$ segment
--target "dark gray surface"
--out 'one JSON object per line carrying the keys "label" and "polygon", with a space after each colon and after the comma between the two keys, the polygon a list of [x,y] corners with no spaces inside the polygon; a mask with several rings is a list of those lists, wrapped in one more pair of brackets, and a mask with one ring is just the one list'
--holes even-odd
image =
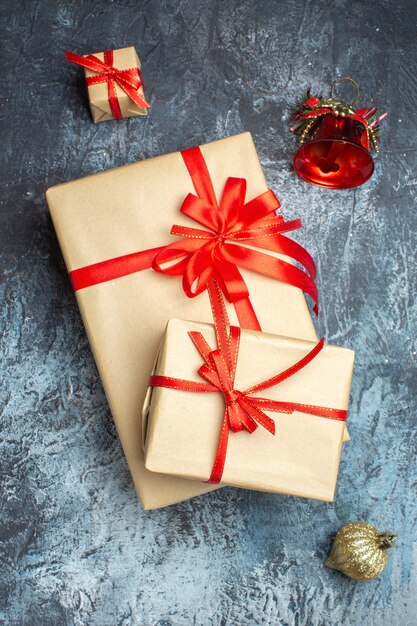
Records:
{"label": "dark gray surface", "polygon": [[[416,5],[414,0],[367,2],[305,0],[137,2],[132,0],[62,1],[2,1],[1,108],[2,138],[1,169],[2,351],[1,482],[0,623],[12,626],[112,625],[306,625],[409,626],[417,624],[416,553],[416,400],[415,214]],[[244,131],[252,131],[269,184],[278,195],[288,218],[302,216],[306,229],[296,237],[315,255],[318,266],[322,308],[317,327],[328,341],[355,348],[357,356],[350,415],[351,443],[345,447],[335,504],[228,489],[160,511],[144,513],[136,499],[49,217],[43,193],[48,186],[104,169]],[[297,178],[290,165],[296,141],[287,131],[288,106],[309,86],[324,92],[335,76],[350,74],[362,84],[362,106],[374,104],[389,112],[373,179],[357,190],[332,192],[312,187]],[[150,118],[91,124],[80,68],[65,63],[63,49],[84,53],[134,44],[142,59],[145,84],[152,106]],[[380,580],[359,584],[322,567],[334,532],[351,519],[364,519],[401,535]]]}

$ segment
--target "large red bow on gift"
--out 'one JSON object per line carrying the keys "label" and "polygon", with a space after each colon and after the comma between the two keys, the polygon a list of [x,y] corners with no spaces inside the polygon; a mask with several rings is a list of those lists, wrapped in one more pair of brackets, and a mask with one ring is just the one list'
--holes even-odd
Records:
{"label": "large red bow on gift", "polygon": [[205,290],[207,281],[212,276],[216,277],[229,301],[234,302],[248,296],[248,291],[237,265],[279,279],[279,274],[285,272],[291,283],[301,288],[316,300],[317,293],[314,284],[304,272],[285,262],[240,244],[248,244],[277,252],[294,258],[304,265],[312,279],[316,278],[314,261],[304,248],[295,242],[281,235],[286,232],[301,228],[301,220],[286,221],[275,213],[280,204],[274,193],[270,190],[245,204],[246,180],[238,178],[227,178],[220,205],[212,204],[192,194],[188,194],[180,208],[181,212],[195,220],[210,230],[174,225],[171,230],[171,234],[181,236],[181,240],[168,245],[154,258],[153,269],[171,275],[182,275],[184,291],[188,297],[194,297]]}
{"label": "large red bow on gift", "polygon": [[87,85],[92,85],[107,82],[108,86],[108,98],[113,117],[116,119],[121,119],[122,115],[115,87],[116,82],[120,87],[129,97],[135,103],[141,108],[147,108],[151,105],[137,92],[143,83],[139,68],[135,67],[123,70],[114,67],[113,54],[112,50],[104,51],[104,62],[94,55],[81,56],[67,51],[65,53],[67,60],[95,72],[95,76],[88,77],[86,80]]}
{"label": "large red bow on gift", "polygon": [[[216,278],[227,299],[233,303],[241,327],[257,330],[261,328],[249,299],[249,293],[238,266],[299,288],[311,296],[315,304],[314,311],[318,311],[318,292],[314,281],[316,273],[314,261],[308,252],[299,244],[285,237],[284,233],[301,227],[301,220],[286,221],[275,213],[281,204],[270,189],[245,204],[246,180],[239,178],[227,178],[220,204],[218,204],[208,169],[200,148],[196,147],[180,152],[198,195],[188,194],[180,208],[183,213],[208,229],[174,225],[170,232],[183,238],[171,244],[118,257],[73,270],[69,273],[75,290],[81,289],[149,268],[171,275],[182,276],[185,293],[192,298],[206,289],[210,277]],[[306,273],[291,263],[247,246],[254,246],[290,257],[305,268]]]}
{"label": "large red bow on gift", "polygon": [[[172,226],[171,233],[183,238],[166,246],[155,256],[152,268],[166,274],[183,276],[183,287],[187,297],[193,297],[206,290],[208,278],[216,278],[228,300],[238,306],[248,298],[249,291],[237,266],[286,282],[303,290],[313,298],[317,314],[317,288],[314,282],[316,270],[312,256],[300,245],[282,234],[299,228],[303,225],[299,219],[286,222],[283,217],[275,214],[281,203],[270,189],[245,204],[246,180],[241,178],[227,178],[221,201],[218,205],[208,172],[200,181],[197,174],[205,169],[205,163],[199,162],[201,153],[198,148],[184,151],[183,156],[187,167],[191,172],[198,195],[188,194],[180,208],[181,212],[209,229],[205,230],[177,225]],[[305,267],[307,274],[290,263],[248,247],[248,245],[266,249],[291,257]],[[194,163],[198,163],[198,173],[192,170]]]}
{"label": "large red bow on gift", "polygon": [[235,377],[238,358],[241,329],[230,325],[222,296],[215,279],[209,278],[208,289],[212,307],[217,343],[217,349],[212,350],[200,332],[190,331],[189,335],[205,362],[197,371],[207,382],[203,383],[156,375],[151,376],[149,385],[196,392],[219,392],[223,394],[225,403],[225,411],[215,459],[209,482],[217,483],[221,481],[226,458],[228,439],[230,431],[236,433],[246,430],[250,435],[260,426],[266,428],[271,434],[275,435],[275,422],[264,411],[269,411],[290,414],[297,411],[330,419],[345,421],[347,417],[347,411],[339,409],[303,404],[295,402],[285,402],[252,396],[252,394],[271,388],[297,373],[314,359],[324,347],[323,339],[303,358],[286,370],[271,378],[242,391],[235,389]]}

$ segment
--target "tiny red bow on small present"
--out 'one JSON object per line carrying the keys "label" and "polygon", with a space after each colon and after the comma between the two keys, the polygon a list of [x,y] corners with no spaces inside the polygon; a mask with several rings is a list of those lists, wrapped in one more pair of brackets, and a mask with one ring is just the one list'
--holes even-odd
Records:
{"label": "tiny red bow on small present", "polygon": [[67,60],[95,72],[95,76],[88,77],[86,80],[87,85],[93,85],[106,82],[108,83],[108,98],[113,117],[116,119],[121,119],[122,115],[115,87],[116,82],[120,87],[129,97],[135,103],[141,108],[148,108],[150,105],[138,92],[143,83],[139,68],[135,67],[123,70],[119,69],[114,66],[113,53],[112,49],[104,52],[104,62],[100,60],[97,56],[91,54],[84,57],[67,51],[65,53]]}

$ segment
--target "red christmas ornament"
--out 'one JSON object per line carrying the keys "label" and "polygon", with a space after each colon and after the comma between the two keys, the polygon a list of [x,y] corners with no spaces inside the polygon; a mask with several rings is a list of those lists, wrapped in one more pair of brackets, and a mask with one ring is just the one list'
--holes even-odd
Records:
{"label": "red christmas ornament", "polygon": [[[374,164],[371,154],[371,150],[378,152],[379,123],[388,113],[379,114],[376,108],[353,109],[359,95],[359,86],[350,76],[336,79],[331,88],[329,98],[311,96],[309,90],[304,100],[295,110],[291,120],[293,124],[291,131],[300,135],[300,146],[295,155],[293,161],[295,170],[300,177],[313,184],[329,188],[340,189],[358,186],[370,178],[374,170]],[[356,95],[351,105],[333,98],[334,87],[343,81],[350,81],[356,87]]]}

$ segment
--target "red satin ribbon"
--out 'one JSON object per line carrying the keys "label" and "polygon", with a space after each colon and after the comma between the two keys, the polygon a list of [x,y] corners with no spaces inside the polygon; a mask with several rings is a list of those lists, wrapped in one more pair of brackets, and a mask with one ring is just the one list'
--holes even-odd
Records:
{"label": "red satin ribbon", "polygon": [[237,364],[241,331],[239,327],[230,326],[221,292],[214,277],[209,277],[208,287],[212,308],[218,349],[212,351],[201,333],[193,331],[188,333],[205,362],[197,371],[206,382],[197,382],[157,375],[151,376],[149,385],[195,392],[219,392],[223,394],[225,405],[225,411],[215,459],[209,482],[219,483],[222,477],[226,458],[229,432],[237,433],[246,430],[250,435],[260,426],[266,428],[271,434],[275,435],[275,422],[263,411],[291,414],[296,411],[335,420],[346,421],[348,412],[344,410],[290,402],[273,400],[251,395],[275,386],[298,372],[305,367],[317,356],[324,346],[324,339],[321,339],[315,347],[299,361],[284,371],[244,391],[237,390],[234,386]]}
{"label": "red satin ribbon", "polygon": [[[73,270],[69,274],[75,291],[115,279],[150,268],[168,275],[182,276],[184,291],[188,297],[194,297],[206,289],[208,280],[212,277],[216,279],[227,298],[234,306],[241,327],[256,330],[261,328],[249,299],[249,291],[237,266],[259,273],[300,288],[311,296],[315,302],[314,311],[318,313],[318,299],[317,288],[314,281],[316,273],[314,261],[308,252],[299,244],[287,238],[284,233],[302,227],[301,220],[285,222],[284,217],[275,215],[280,204],[273,192],[269,190],[245,204],[246,180],[237,178],[228,178],[220,204],[217,203],[209,172],[200,148],[196,147],[180,152],[183,158],[198,195],[188,194],[181,207],[181,212],[210,230],[174,225],[170,233],[183,238],[171,244],[118,257]],[[304,267],[306,272],[287,262],[240,244],[247,244],[289,256]]]}
{"label": "red satin ribbon", "polygon": [[112,49],[104,52],[104,62],[94,55],[81,56],[67,51],[65,53],[67,60],[95,72],[95,76],[86,78],[87,85],[92,85],[107,82],[108,86],[108,98],[113,117],[116,119],[122,119],[122,114],[116,91],[116,82],[120,87],[129,97],[134,102],[141,108],[147,108],[151,105],[137,92],[143,83],[139,68],[136,67],[124,70],[114,67],[113,53]]}

